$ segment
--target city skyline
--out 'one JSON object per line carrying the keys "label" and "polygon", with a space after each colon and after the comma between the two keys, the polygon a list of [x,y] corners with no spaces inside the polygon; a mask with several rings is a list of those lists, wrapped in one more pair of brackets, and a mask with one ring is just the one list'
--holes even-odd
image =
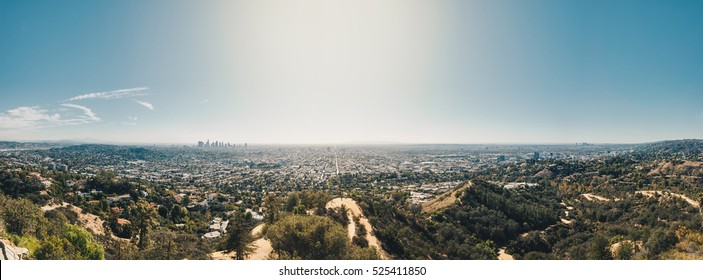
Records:
{"label": "city skyline", "polygon": [[193,144],[209,138],[238,144],[429,143],[465,144],[480,143],[639,143],[673,139],[703,138],[703,52],[703,18],[703,3],[696,1],[663,2],[659,1],[383,1],[312,1],[131,1],[109,2],[79,1],[68,4],[49,1],[27,2],[3,2],[0,6],[0,140],[24,141],[89,139],[100,142]]}

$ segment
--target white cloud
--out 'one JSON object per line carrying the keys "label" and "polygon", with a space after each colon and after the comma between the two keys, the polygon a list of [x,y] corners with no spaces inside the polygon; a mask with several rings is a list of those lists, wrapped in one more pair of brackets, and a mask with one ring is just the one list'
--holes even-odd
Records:
{"label": "white cloud", "polygon": [[93,122],[101,121],[101,120],[90,108],[80,105],[67,103],[65,104],[61,104],[61,106],[78,109],[83,111],[84,115],[83,117],[82,115],[82,119],[89,121],[95,121]]}
{"label": "white cloud", "polygon": [[49,114],[47,110],[41,109],[37,106],[23,106],[8,110],[6,113],[0,114],[0,129],[29,129],[38,128],[44,125],[60,122],[60,114]]}
{"label": "white cloud", "polygon": [[210,100],[208,99],[205,99],[199,103],[203,104],[206,103]]}
{"label": "white cloud", "polygon": [[89,99],[117,99],[129,97],[140,96],[144,95],[143,91],[150,89],[146,87],[136,87],[138,88],[122,89],[105,92],[99,92],[84,94],[72,97],[64,101],[71,101]]}
{"label": "white cloud", "polygon": [[[103,121],[93,110],[85,106],[71,103],[63,103],[58,107],[46,109],[36,106],[23,106],[10,109],[4,112],[0,112],[0,130],[8,131],[17,130],[38,129],[68,125],[75,125],[93,123]],[[138,88],[122,89],[113,91],[90,93],[71,97],[63,102],[90,99],[118,99],[146,95],[142,92],[149,89],[146,87],[136,87]],[[149,102],[131,99],[135,102],[153,111],[155,107]],[[137,117],[126,116],[129,120],[126,124],[134,125],[138,119]]]}
{"label": "white cloud", "polygon": [[[16,130],[29,129],[37,129],[65,125],[72,125],[89,123],[102,121],[91,109],[84,106],[73,104],[61,104],[62,107],[78,109],[82,112],[81,116],[69,118],[62,118],[61,114],[55,113],[51,114],[48,110],[40,108],[39,106],[23,106],[8,110],[4,113],[0,113],[0,129]],[[62,111],[66,112],[70,115],[69,111],[58,109],[52,111]]]}
{"label": "white cloud", "polygon": [[123,125],[133,126],[137,124],[136,121],[140,118],[127,115],[128,116],[124,116],[129,120],[127,121],[123,121],[119,123]]}
{"label": "white cloud", "polygon": [[132,100],[135,102],[151,110],[154,110],[154,108],[153,104],[149,103],[149,102],[137,100]]}

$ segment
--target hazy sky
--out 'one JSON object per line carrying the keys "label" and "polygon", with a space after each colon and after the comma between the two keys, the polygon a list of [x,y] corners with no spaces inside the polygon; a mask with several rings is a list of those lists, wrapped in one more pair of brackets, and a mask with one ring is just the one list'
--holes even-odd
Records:
{"label": "hazy sky", "polygon": [[93,139],[128,142],[193,143],[199,140],[222,140],[234,143],[331,143],[392,141],[410,143],[510,143],[639,142],[703,137],[703,1],[495,1],[385,1],[367,0],[339,1],[322,0],[300,1],[89,1],[0,1],[0,140]]}

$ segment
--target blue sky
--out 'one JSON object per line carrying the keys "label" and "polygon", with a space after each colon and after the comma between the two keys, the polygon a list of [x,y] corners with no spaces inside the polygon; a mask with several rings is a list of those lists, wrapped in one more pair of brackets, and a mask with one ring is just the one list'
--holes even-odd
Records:
{"label": "blue sky", "polygon": [[0,13],[0,140],[94,139],[121,142],[188,143],[206,139],[255,143],[339,143],[365,141],[388,141],[412,143],[511,143],[638,142],[703,137],[703,1],[346,1],[1,1]]}

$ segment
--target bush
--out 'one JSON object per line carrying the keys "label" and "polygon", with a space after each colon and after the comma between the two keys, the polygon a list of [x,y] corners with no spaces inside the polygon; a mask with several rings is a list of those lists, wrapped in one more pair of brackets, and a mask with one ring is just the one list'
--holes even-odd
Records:
{"label": "bush", "polygon": [[267,233],[274,249],[282,259],[305,259],[309,260],[340,259],[346,259],[350,257],[350,247],[346,232],[341,226],[327,217],[311,216],[290,215],[269,226]]}

